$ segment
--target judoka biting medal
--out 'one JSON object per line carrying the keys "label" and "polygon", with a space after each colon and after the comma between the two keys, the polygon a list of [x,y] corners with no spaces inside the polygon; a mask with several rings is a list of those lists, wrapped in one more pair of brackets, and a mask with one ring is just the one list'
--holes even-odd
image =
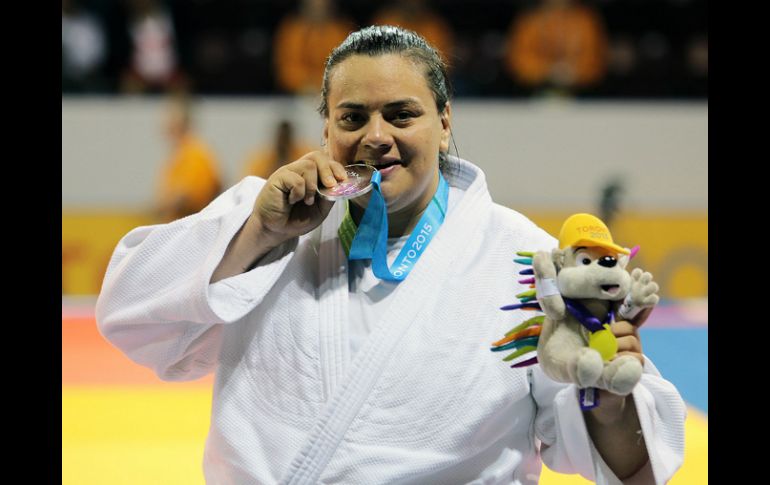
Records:
{"label": "judoka biting medal", "polygon": [[359,164],[352,164],[345,167],[348,179],[330,188],[324,187],[320,187],[316,190],[325,199],[332,201],[355,198],[369,193],[372,189],[371,179],[373,174],[377,171],[373,166],[361,163]]}

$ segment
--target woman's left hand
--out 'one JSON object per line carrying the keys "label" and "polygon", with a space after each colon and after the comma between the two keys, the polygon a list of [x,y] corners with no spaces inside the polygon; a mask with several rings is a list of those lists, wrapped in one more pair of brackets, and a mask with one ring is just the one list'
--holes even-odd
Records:
{"label": "woman's left hand", "polygon": [[635,325],[626,321],[616,321],[609,326],[616,338],[618,346],[616,358],[622,355],[628,355],[638,359],[643,366],[644,360],[642,350],[641,340],[639,336],[639,325]]}

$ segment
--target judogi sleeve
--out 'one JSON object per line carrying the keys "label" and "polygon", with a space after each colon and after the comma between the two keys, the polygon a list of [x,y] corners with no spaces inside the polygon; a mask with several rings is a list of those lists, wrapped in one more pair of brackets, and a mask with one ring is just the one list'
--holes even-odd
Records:
{"label": "judogi sleeve", "polygon": [[108,266],[96,307],[97,325],[103,336],[135,362],[151,368],[163,380],[191,380],[204,376],[213,370],[218,357],[223,325],[237,321],[259,304],[283,271],[297,245],[297,238],[271,250],[252,271],[211,284],[210,279],[232,239],[251,213],[254,202],[265,181],[255,177],[247,177],[218,197],[200,212],[168,224],[138,227],[123,237],[116,247]]}
{"label": "judogi sleeve", "polygon": [[662,377],[651,361],[645,357],[644,374],[632,393],[649,457],[648,463],[633,476],[621,482],[609,468],[597,451],[588,433],[578,399],[578,388],[573,384],[564,384],[555,382],[545,375],[538,365],[531,368],[532,393],[538,408],[535,423],[535,435],[541,442],[541,454],[543,461],[550,469],[562,473],[572,474],[577,473],[599,485],[611,485],[644,483],[665,484],[682,464],[684,457],[684,433],[686,406],[676,388]]}

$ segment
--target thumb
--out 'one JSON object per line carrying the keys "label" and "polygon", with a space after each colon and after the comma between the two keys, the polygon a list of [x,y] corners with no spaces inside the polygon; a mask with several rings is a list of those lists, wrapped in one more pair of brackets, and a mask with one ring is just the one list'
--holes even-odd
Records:
{"label": "thumb", "polygon": [[641,327],[647,320],[652,312],[654,307],[645,307],[632,319],[629,320],[629,323],[631,323],[637,327]]}

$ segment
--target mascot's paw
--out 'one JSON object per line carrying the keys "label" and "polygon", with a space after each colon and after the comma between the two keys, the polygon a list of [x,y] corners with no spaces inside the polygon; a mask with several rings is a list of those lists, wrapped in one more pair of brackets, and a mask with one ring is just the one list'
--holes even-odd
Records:
{"label": "mascot's paw", "polygon": [[593,387],[602,375],[604,366],[603,361],[599,353],[593,349],[585,347],[580,349],[576,358],[574,367],[573,380],[580,388]]}
{"label": "mascot's paw", "polygon": [[615,359],[606,366],[602,375],[602,381],[605,389],[615,394],[622,396],[628,395],[639,381],[643,372],[642,366],[638,359],[627,355],[623,355]]}
{"label": "mascot's paw", "polygon": [[540,279],[546,279],[548,278],[555,279],[557,275],[556,267],[553,261],[551,253],[543,251],[537,251],[533,257],[533,270],[536,277]]}
{"label": "mascot's paw", "polygon": [[640,268],[635,268],[631,273],[631,277],[632,281],[629,293],[630,305],[643,308],[655,306],[659,300],[657,293],[660,290],[658,284],[653,281],[652,273],[644,272]]}

